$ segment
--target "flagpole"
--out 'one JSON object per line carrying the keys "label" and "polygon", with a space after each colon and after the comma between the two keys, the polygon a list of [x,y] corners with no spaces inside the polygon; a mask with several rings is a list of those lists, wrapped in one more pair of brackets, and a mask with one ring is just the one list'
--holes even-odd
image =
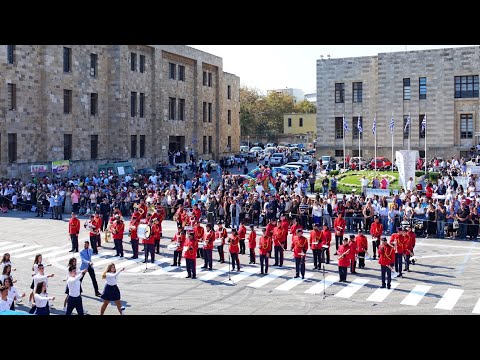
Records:
{"label": "flagpole", "polygon": [[425,179],[427,176],[427,152],[426,154],[427,148],[427,129],[426,116],[426,112],[424,116],[425,124],[425,137],[424,141],[425,145]]}
{"label": "flagpole", "polygon": [[361,138],[363,130],[363,123],[362,126],[362,131],[360,131],[360,114],[358,114],[357,127],[358,135],[359,153],[358,152],[359,160],[359,171],[361,171]]}
{"label": "flagpole", "polygon": [[409,133],[408,138],[408,149],[410,152],[411,148],[410,144],[411,138],[411,121],[410,112],[409,115],[409,119],[410,121],[408,125],[409,129],[408,130]]}
{"label": "flagpole", "polygon": [[[392,145],[391,150],[392,154],[391,158],[392,164],[391,169],[393,173],[394,165],[394,131],[391,131],[391,147]],[[393,117],[393,111],[392,113],[392,119]]]}
{"label": "flagpole", "polygon": [[345,172],[346,170],[346,156],[345,139],[346,132],[345,125],[345,115],[343,114],[342,132],[343,134],[343,168]]}
{"label": "flagpole", "polygon": [[376,162],[377,154],[377,144],[376,127],[376,112],[374,118],[375,126],[374,143],[375,148],[374,151],[374,161],[375,171],[377,171],[377,160]]}

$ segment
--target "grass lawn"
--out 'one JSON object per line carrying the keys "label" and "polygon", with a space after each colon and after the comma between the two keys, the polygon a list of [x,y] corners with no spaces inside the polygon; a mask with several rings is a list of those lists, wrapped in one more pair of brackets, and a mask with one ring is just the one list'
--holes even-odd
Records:
{"label": "grass lawn", "polygon": [[[351,193],[353,189],[357,189],[355,193],[359,194],[361,189],[360,180],[363,176],[370,180],[370,185],[373,178],[377,176],[380,181],[384,175],[387,175],[390,183],[389,189],[399,190],[401,186],[399,182],[399,176],[398,172],[384,171],[373,171],[367,170],[365,171],[349,171],[346,173],[337,175],[337,185],[338,193]],[[316,181],[315,190],[321,192],[321,179]]]}

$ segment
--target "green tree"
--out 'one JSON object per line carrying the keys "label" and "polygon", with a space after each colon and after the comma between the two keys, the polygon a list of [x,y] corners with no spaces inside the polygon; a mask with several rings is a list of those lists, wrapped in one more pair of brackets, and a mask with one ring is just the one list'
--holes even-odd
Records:
{"label": "green tree", "polygon": [[316,113],[316,107],[313,103],[306,100],[304,100],[294,105],[294,112],[297,113]]}

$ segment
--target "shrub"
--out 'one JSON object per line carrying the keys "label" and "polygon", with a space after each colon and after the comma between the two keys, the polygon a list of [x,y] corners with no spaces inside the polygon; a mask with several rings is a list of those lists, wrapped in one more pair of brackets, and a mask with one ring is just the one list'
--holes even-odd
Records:
{"label": "shrub", "polygon": [[340,171],[338,170],[332,170],[328,172],[328,175],[331,176],[335,176],[339,175]]}
{"label": "shrub", "polygon": [[420,177],[424,175],[426,173],[423,171],[415,171],[415,175],[416,177]]}
{"label": "shrub", "polygon": [[432,172],[428,173],[429,180],[432,181],[436,181],[441,177],[441,173],[437,172]]}

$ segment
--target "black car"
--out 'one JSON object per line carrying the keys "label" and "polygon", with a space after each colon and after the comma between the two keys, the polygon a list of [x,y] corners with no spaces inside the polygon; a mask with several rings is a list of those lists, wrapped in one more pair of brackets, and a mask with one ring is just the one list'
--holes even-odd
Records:
{"label": "black car", "polygon": [[176,174],[181,174],[182,172],[182,170],[172,165],[167,165],[165,166],[157,166],[156,168],[156,172],[160,174],[162,176],[168,176],[166,177]]}
{"label": "black car", "polygon": [[137,174],[138,174],[146,176],[150,176],[156,174],[156,171],[152,168],[141,168],[143,169],[138,169],[134,172]]}
{"label": "black car", "polygon": [[239,153],[241,154],[236,154],[235,157],[238,158],[247,159],[248,162],[255,162],[256,160],[255,154],[251,153]]}

